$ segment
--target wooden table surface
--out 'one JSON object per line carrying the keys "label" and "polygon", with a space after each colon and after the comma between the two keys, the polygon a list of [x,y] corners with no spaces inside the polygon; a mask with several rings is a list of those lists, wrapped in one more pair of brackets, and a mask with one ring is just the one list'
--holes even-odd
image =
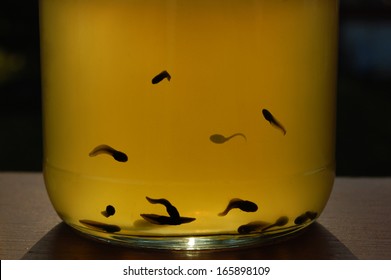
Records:
{"label": "wooden table surface", "polygon": [[297,236],[281,243],[260,247],[220,251],[183,251],[177,252],[126,248],[97,242],[80,235],[61,222],[51,205],[44,186],[43,178],[41,173],[28,173],[2,172],[0,178],[0,259],[4,260],[9,259],[58,259],[181,259],[315,259],[325,260],[334,259],[363,259],[367,260],[376,259],[391,259],[391,178],[337,178],[328,205],[318,221]]}

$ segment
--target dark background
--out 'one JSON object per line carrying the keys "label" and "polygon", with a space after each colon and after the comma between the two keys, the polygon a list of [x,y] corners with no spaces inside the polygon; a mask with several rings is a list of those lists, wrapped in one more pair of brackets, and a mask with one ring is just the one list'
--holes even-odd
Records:
{"label": "dark background", "polygon": [[[391,176],[391,34],[391,0],[340,0],[340,28],[337,100],[337,141],[336,152],[338,176]],[[39,45],[38,0],[1,0],[0,7],[0,171],[42,171],[41,91]]]}

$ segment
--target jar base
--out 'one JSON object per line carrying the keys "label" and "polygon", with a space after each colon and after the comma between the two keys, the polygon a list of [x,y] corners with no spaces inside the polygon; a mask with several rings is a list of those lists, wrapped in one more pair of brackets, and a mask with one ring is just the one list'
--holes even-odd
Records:
{"label": "jar base", "polygon": [[294,237],[315,221],[312,221],[303,225],[295,226],[263,233],[239,234],[198,235],[188,236],[136,236],[113,233],[99,232],[81,227],[76,225],[68,224],[82,235],[90,239],[108,244],[116,245],[124,247],[150,249],[183,251],[184,250],[192,251],[201,250],[214,250],[241,249],[249,247],[255,247],[268,245],[281,242]]}

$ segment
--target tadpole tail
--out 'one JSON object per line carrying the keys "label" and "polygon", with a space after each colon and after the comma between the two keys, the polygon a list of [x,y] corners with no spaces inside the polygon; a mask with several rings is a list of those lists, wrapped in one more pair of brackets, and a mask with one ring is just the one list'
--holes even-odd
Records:
{"label": "tadpole tail", "polygon": [[236,133],[232,135],[227,138],[228,141],[230,139],[237,136],[242,136],[247,142],[247,140],[246,136],[242,133]]}
{"label": "tadpole tail", "polygon": [[278,226],[274,223],[270,225],[263,228],[262,231],[265,231],[273,227]]}
{"label": "tadpole tail", "polygon": [[171,76],[166,70],[165,72],[165,77],[169,82],[171,80]]}
{"label": "tadpole tail", "polygon": [[277,120],[267,109],[263,109],[262,112],[263,115],[265,119],[266,120],[273,126],[279,129],[283,132],[284,136],[286,134],[286,130],[282,124],[278,121]]}
{"label": "tadpole tail", "polygon": [[154,199],[147,197],[145,198],[152,204],[161,204],[165,206],[166,208],[167,213],[169,214],[170,218],[175,219],[179,219],[180,217],[180,215],[177,209],[166,199]]}
{"label": "tadpole tail", "polygon": [[101,213],[104,217],[108,218],[110,215],[106,212],[108,211],[101,211]]}
{"label": "tadpole tail", "polygon": [[146,197],[147,200],[152,204],[161,204],[167,207],[172,206],[172,204],[166,199],[153,199],[149,197]]}
{"label": "tadpole tail", "polygon": [[284,135],[286,135],[286,130],[282,124],[276,120],[274,118],[274,122],[271,122],[272,126],[276,127],[276,128],[281,130]]}
{"label": "tadpole tail", "polygon": [[283,226],[287,224],[289,220],[288,218],[289,217],[283,216],[279,218],[275,221],[276,222],[262,229],[262,231],[267,231],[265,230],[269,229],[273,227],[278,227],[276,226],[280,227]]}
{"label": "tadpole tail", "polygon": [[218,216],[226,216],[232,208],[231,207],[227,207],[224,211],[218,214]]}
{"label": "tadpole tail", "polygon": [[128,160],[128,158],[126,154],[111,147],[107,145],[103,144],[94,148],[89,154],[90,157],[92,157],[96,156],[100,154],[107,154],[113,157],[116,161],[123,162],[127,162]]}
{"label": "tadpole tail", "polygon": [[116,150],[108,145],[103,144],[94,148],[89,154],[90,157],[92,157],[96,156],[100,154],[108,154],[112,155]]}
{"label": "tadpole tail", "polygon": [[263,230],[263,228],[264,228],[270,225],[269,223],[261,221],[257,221],[255,222],[251,222],[247,224],[243,225],[241,225],[238,229],[238,233],[243,234],[247,234],[255,232],[259,232]]}

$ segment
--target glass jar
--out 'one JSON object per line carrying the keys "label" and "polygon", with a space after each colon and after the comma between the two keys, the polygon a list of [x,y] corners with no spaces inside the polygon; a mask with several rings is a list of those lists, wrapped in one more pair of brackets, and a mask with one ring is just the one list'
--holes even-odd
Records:
{"label": "glass jar", "polygon": [[335,104],[338,10],[337,0],[81,0],[40,0],[43,102],[44,134],[44,175],[46,187],[53,206],[63,221],[72,227],[96,239],[130,246],[169,249],[219,249],[265,244],[303,229],[318,218],[326,204],[333,186],[335,166]]}

